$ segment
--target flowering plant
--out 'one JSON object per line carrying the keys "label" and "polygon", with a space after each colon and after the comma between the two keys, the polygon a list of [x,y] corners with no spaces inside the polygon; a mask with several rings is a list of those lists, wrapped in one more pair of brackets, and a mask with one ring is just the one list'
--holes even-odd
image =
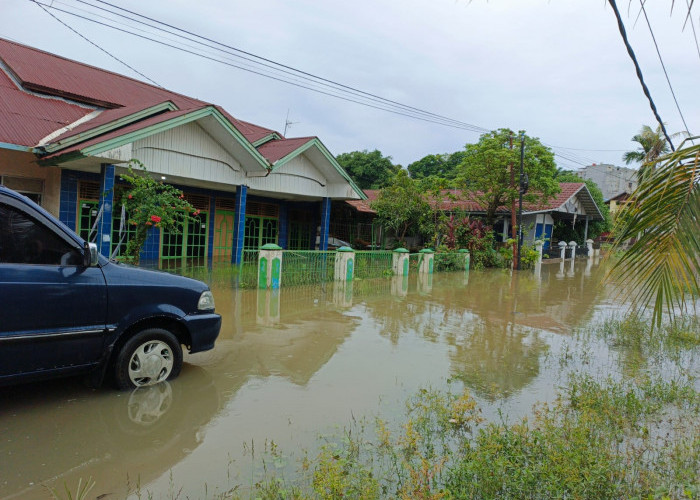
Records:
{"label": "flowering plant", "polygon": [[145,167],[140,161],[132,159],[129,163],[128,172],[121,175],[121,179],[129,184],[129,189],[124,192],[120,203],[125,206],[128,217],[127,223],[135,228],[135,233],[129,238],[124,255],[127,261],[137,265],[139,261],[139,254],[150,230],[154,227],[173,233],[180,232],[184,223],[193,218],[189,215],[193,208],[180,190],[172,186],[156,180],[148,173]]}

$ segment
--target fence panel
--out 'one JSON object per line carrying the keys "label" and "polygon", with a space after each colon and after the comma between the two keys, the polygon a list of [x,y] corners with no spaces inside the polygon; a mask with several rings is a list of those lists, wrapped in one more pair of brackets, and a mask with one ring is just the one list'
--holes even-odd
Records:
{"label": "fence panel", "polygon": [[335,252],[327,251],[294,251],[288,250],[283,252],[281,285],[282,287],[329,282],[334,280]]}
{"label": "fence panel", "polygon": [[355,251],[355,258],[354,276],[359,279],[363,279],[383,277],[389,277],[393,276],[392,267],[393,252],[389,251]]}

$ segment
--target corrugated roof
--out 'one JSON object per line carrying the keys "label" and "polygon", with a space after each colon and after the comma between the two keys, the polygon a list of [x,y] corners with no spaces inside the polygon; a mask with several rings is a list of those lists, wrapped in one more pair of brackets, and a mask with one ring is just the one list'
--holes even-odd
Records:
{"label": "corrugated roof", "polygon": [[[580,194],[580,199],[587,214],[591,216],[593,220],[602,220],[602,215],[597,206],[590,195],[585,183],[560,183],[560,192],[552,199],[546,203],[523,203],[523,213],[558,211],[573,197]],[[463,210],[470,213],[485,213],[486,209],[473,199],[466,199],[464,193],[460,190],[441,190],[441,199],[437,202],[439,210],[446,211]],[[351,200],[345,201],[359,212],[368,213],[376,213],[371,207],[371,202],[377,199],[380,190],[364,190],[368,200]],[[510,208],[503,206],[496,211],[500,213],[510,213]],[[435,205],[435,200],[431,197],[430,203]]]}
{"label": "corrugated roof", "polygon": [[[16,78],[24,90],[20,89],[0,69],[0,141],[30,147],[36,146],[42,139],[87,115],[96,108],[103,110],[97,116],[53,138],[52,142],[70,138],[79,138],[95,128],[113,123],[168,101],[172,103],[178,111],[163,111],[160,117],[142,117],[140,122],[127,125],[96,138],[91,138],[77,145],[73,143],[50,157],[79,150],[91,145],[213,104],[180,94],[131,78],[65,58],[0,38],[0,58]],[[215,106],[250,144],[273,134],[281,135],[270,129],[236,119],[222,108]],[[270,151],[290,152],[298,147],[298,139],[284,147],[286,140],[282,137]]]}
{"label": "corrugated roof", "polygon": [[55,131],[72,123],[93,111],[87,108],[56,99],[46,99],[18,89],[16,85],[4,72],[0,70],[0,142],[33,147],[43,138]]}
{"label": "corrugated roof", "polygon": [[263,144],[256,149],[272,164],[288,155],[304,145],[305,144],[315,139],[315,137],[307,137],[305,138],[299,138],[280,140],[273,140]]}

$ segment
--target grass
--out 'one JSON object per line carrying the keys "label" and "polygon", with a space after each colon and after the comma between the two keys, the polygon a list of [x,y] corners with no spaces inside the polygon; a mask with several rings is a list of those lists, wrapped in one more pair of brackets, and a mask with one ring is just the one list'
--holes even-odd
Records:
{"label": "grass", "polygon": [[450,390],[421,389],[407,400],[404,417],[398,421],[388,421],[379,417],[353,420],[339,433],[320,437],[316,452],[305,451],[293,464],[273,442],[255,457],[256,470],[248,485],[237,485],[210,498],[299,499],[524,499],[570,498],[575,499],[700,499],[700,393],[697,388],[697,355],[700,344],[700,322],[693,317],[666,324],[663,328],[653,330],[639,318],[607,321],[578,335],[601,339],[616,350],[638,352],[647,361],[633,369],[604,375],[576,372],[567,376],[553,401],[535,405],[531,414],[511,423],[506,416],[486,423],[478,403],[461,384],[452,384]]}

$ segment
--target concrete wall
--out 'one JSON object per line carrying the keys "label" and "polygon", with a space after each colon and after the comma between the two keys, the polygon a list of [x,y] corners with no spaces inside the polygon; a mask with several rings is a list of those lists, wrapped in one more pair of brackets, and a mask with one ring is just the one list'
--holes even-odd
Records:
{"label": "concrete wall", "polygon": [[58,217],[59,211],[60,189],[61,170],[56,167],[41,167],[36,164],[36,156],[31,153],[0,148],[0,176],[7,176],[19,178],[40,180],[43,184],[41,205],[51,213]]}

